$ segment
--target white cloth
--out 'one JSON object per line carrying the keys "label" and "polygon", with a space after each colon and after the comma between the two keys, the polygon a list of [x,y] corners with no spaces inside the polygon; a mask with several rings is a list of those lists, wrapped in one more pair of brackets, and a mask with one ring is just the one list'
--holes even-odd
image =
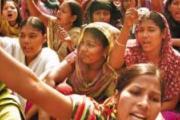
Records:
{"label": "white cloth", "polygon": [[[59,64],[59,58],[56,52],[51,49],[46,47],[47,48],[42,48],[42,49],[38,56],[28,65],[26,66],[28,67],[39,77],[44,73],[53,68]],[[19,42],[17,38],[1,37],[0,38],[0,45],[4,50],[10,54],[16,59],[20,62],[26,65],[25,60],[25,56],[19,44]],[[22,103],[23,109],[25,108],[26,100],[19,96],[20,102]]]}

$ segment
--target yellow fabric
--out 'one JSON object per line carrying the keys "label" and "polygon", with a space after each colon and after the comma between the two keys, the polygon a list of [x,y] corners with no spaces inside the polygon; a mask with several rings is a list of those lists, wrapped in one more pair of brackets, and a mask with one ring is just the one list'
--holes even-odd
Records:
{"label": "yellow fabric", "polygon": [[18,103],[16,99],[17,99],[17,98],[9,93],[4,84],[0,82],[0,89],[1,87],[0,92],[0,120],[24,120],[24,116],[21,110],[20,104]]}
{"label": "yellow fabric", "polygon": [[[59,56],[60,60],[62,60],[69,54],[67,48],[67,44],[66,42],[62,42],[62,41],[58,39],[55,33],[56,33],[56,30],[58,30],[58,26],[59,26],[55,20],[49,20],[48,24],[47,33],[48,43],[48,47],[49,47],[57,52]],[[69,31],[68,32],[68,33],[70,36],[72,40],[72,41],[74,48],[77,44],[77,40],[78,41],[81,29],[79,27],[75,27],[73,28]]]}
{"label": "yellow fabric", "polygon": [[85,94],[94,98],[98,101],[102,101],[101,102],[106,98],[114,94],[117,81],[118,74],[108,63],[108,57],[114,45],[114,41],[119,35],[120,31],[116,28],[109,24],[100,22],[96,22],[89,24],[83,29],[82,33],[78,42],[78,46],[80,44],[83,38],[85,30],[88,28],[93,28],[97,29],[103,33],[106,37],[109,42],[109,49],[106,62],[102,65],[102,68],[98,71],[96,76],[90,80],[86,80],[88,79],[86,77],[88,73],[84,72],[86,67],[87,66],[83,63],[78,55],[79,48],[77,48],[77,58],[75,64],[75,69],[68,81],[72,86],[75,93],[81,94]]}
{"label": "yellow fabric", "polygon": [[101,31],[106,37],[110,45],[109,46],[109,52],[110,54],[111,50],[114,46],[114,40],[116,40],[119,35],[120,31],[118,29],[107,23],[101,22],[95,22],[91,23],[84,27],[84,30],[83,28],[82,33],[78,42],[78,46],[82,40],[82,38],[84,35],[85,30],[88,28],[95,28]]}
{"label": "yellow fabric", "polygon": [[0,21],[0,34],[4,36],[15,37],[17,37],[19,33],[19,29],[20,28],[9,25],[8,21],[6,20],[2,17],[0,17],[1,18]]}

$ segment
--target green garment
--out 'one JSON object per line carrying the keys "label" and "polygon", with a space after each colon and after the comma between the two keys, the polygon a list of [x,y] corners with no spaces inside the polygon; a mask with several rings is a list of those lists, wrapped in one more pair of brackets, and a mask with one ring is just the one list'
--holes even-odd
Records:
{"label": "green garment", "polygon": [[16,101],[17,98],[11,94],[10,93],[7,89],[5,85],[4,84],[0,82],[0,120],[24,120],[24,118],[23,114],[21,110],[20,104]]}

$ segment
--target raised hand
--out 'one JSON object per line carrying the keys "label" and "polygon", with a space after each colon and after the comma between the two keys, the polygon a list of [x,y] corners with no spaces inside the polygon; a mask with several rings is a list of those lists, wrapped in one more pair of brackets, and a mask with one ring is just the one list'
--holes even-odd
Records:
{"label": "raised hand", "polygon": [[58,39],[62,42],[69,42],[71,39],[67,31],[60,25],[58,25],[60,24],[56,22],[55,27],[55,33]]}
{"label": "raised hand", "polygon": [[134,23],[136,23],[138,19],[138,11],[134,8],[130,8],[126,11],[124,21],[124,27],[132,27]]}

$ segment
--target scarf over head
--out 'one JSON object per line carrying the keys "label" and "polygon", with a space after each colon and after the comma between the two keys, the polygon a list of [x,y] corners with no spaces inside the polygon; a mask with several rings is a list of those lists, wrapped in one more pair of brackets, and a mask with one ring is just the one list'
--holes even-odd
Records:
{"label": "scarf over head", "polygon": [[[81,42],[83,38],[85,32],[87,28],[93,28],[97,29],[103,33],[107,39],[109,43],[108,47],[108,51],[106,60],[104,64],[103,64],[101,68],[98,72],[96,76],[89,82],[90,81],[86,81],[86,75],[84,71],[85,65],[81,60],[77,58],[75,65],[75,69],[71,77],[71,83],[76,93],[85,94],[90,96],[96,98],[96,100],[100,100],[101,99],[100,97],[104,96],[108,97],[112,95],[114,92],[117,81],[117,72],[114,70],[112,68],[109,64],[108,66],[108,56],[111,51],[112,47],[114,46],[113,41],[119,36],[119,32],[121,32],[116,28],[109,24],[100,22],[93,22],[95,23],[88,24],[82,31],[82,33],[78,42],[78,47]],[[80,48],[77,48],[77,57],[78,55],[78,49]]]}
{"label": "scarf over head", "polygon": [[[158,66],[163,73],[163,80],[165,84],[164,89],[165,87],[164,96],[164,100],[167,100],[179,95],[180,95],[180,54],[172,48],[172,42],[169,27],[167,22],[165,18],[162,14],[158,13],[162,18],[164,23],[165,23],[165,27],[166,31],[165,32],[165,36],[163,40],[162,41],[161,52],[161,56],[160,61],[158,64]],[[145,63],[149,62],[148,58],[146,57],[137,39],[135,44],[128,44],[127,47],[125,58],[126,65],[130,66],[128,65],[139,63]]]}

